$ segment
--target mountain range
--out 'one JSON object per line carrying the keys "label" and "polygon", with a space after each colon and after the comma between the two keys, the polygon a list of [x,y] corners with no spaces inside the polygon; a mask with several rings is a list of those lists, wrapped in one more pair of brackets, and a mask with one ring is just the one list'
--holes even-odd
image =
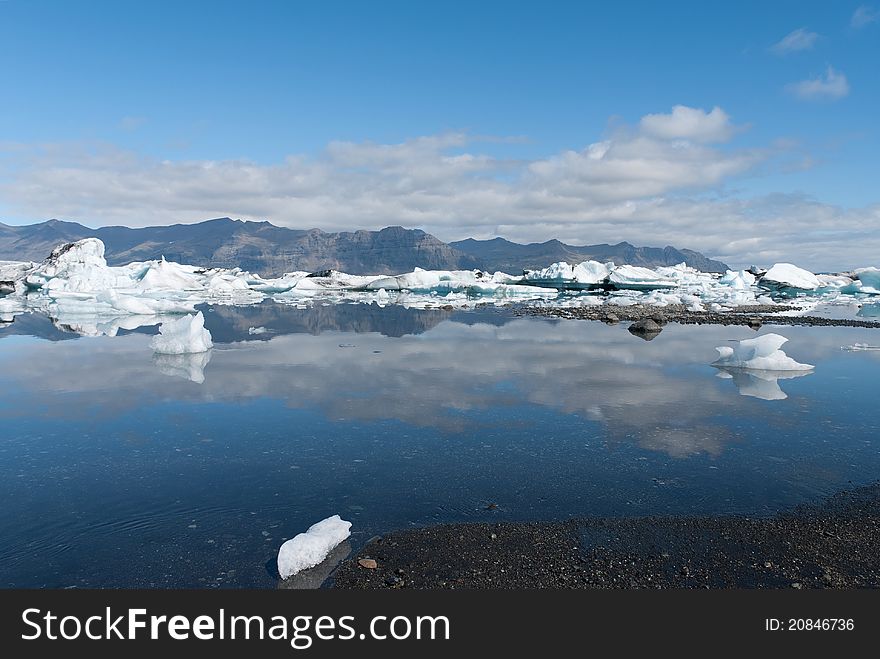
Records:
{"label": "mountain range", "polygon": [[302,230],[279,227],[267,222],[255,222],[219,218],[198,223],[136,228],[113,226],[93,229],[77,223],[53,219],[32,225],[12,226],[0,223],[0,260],[43,261],[56,245],[95,236],[104,242],[108,264],[115,265],[160,258],[193,265],[230,268],[238,267],[269,277],[296,270],[313,271],[333,269],[355,274],[403,273],[418,267],[426,269],[478,269],[519,274],[522,270],[543,267],[558,261],[577,263],[588,259],[652,267],[685,263],[702,271],[723,272],[728,268],[725,264],[688,249],[639,247],[627,243],[574,246],[553,239],[542,243],[520,244],[500,238],[489,240],[469,239],[446,243],[421,230],[392,226],[377,231],[325,232],[318,229]]}

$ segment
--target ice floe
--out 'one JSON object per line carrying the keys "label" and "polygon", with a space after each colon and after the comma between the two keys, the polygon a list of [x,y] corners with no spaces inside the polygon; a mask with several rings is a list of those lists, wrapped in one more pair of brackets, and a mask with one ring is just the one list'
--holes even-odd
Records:
{"label": "ice floe", "polygon": [[864,343],[856,343],[851,345],[846,346],[842,346],[841,349],[845,351],[855,352],[866,351],[880,351],[880,346],[872,345]]}
{"label": "ice floe", "polygon": [[813,273],[788,263],[777,263],[770,268],[762,277],[762,282],[777,286],[810,291],[818,289],[822,286],[822,282]]}
{"label": "ice floe", "polygon": [[805,371],[812,370],[814,366],[797,362],[779,348],[789,340],[785,337],[772,332],[755,338],[738,341],[735,346],[722,346],[716,347],[720,357],[711,365],[719,367],[765,371]]}
{"label": "ice floe", "polygon": [[171,355],[177,355],[195,353],[203,353],[211,349],[213,345],[211,334],[204,326],[204,317],[201,311],[196,314],[183,316],[179,318],[164,322],[160,325],[158,334],[150,341],[150,348],[156,353]]}
{"label": "ice floe", "polygon": [[351,522],[342,520],[339,515],[333,515],[313,525],[306,531],[283,543],[279,550],[277,561],[279,574],[282,579],[286,579],[304,570],[320,564],[330,553],[335,547],[347,539],[350,535]]}
{"label": "ice floe", "polygon": [[880,269],[873,267],[857,269],[854,273],[860,284],[858,291],[864,293],[876,295],[880,295]]}

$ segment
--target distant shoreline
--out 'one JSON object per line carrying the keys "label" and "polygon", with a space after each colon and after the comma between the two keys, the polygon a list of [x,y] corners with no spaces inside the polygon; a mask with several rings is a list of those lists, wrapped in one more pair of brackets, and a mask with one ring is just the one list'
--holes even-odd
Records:
{"label": "distant shoreline", "polygon": [[624,305],[602,305],[578,307],[540,307],[532,305],[513,306],[510,311],[517,316],[536,316],[568,319],[602,321],[607,323],[630,322],[653,319],[661,326],[668,322],[683,324],[740,325],[759,329],[763,324],[778,325],[833,326],[869,328],[880,328],[880,322],[867,320],[832,318],[806,315],[792,316],[778,315],[782,312],[798,310],[795,306],[766,305],[738,306],[726,311],[691,311],[684,305],[673,304],[663,307],[644,304]]}
{"label": "distant shoreline", "polygon": [[[594,589],[675,588],[880,588],[880,557],[876,550],[876,539],[880,533],[880,482],[864,487],[843,491],[817,504],[801,506],[769,518],[722,515],[575,519],[563,522],[449,524],[393,532],[369,542],[335,571],[333,587],[340,589],[412,588],[531,589],[537,588]],[[361,566],[360,559],[373,559],[378,567],[370,569]]]}

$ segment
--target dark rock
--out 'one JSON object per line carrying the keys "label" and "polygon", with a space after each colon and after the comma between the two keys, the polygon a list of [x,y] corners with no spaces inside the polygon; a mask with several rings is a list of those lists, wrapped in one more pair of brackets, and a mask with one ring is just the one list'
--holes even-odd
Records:
{"label": "dark rock", "polygon": [[662,326],[658,324],[655,320],[648,318],[646,319],[637,320],[628,327],[628,331],[632,334],[648,341],[653,340],[662,330]]}

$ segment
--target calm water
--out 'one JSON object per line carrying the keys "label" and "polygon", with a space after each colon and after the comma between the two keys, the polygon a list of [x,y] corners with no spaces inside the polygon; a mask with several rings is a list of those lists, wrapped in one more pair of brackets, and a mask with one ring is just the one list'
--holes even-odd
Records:
{"label": "calm water", "polygon": [[[640,515],[658,513],[771,513],[880,477],[880,352],[842,352],[841,345],[880,343],[880,332],[845,328],[764,328],[788,336],[787,354],[817,366],[814,373],[784,381],[721,373],[710,365],[717,345],[755,335],[747,328],[669,326],[651,343],[599,323],[512,318],[499,312],[445,312],[353,305],[302,310],[265,304],[253,308],[206,308],[206,323],[217,345],[208,356],[158,358],[147,347],[155,326],[102,338],[78,338],[37,315],[21,316],[0,331],[0,586],[149,586],[274,586],[269,565],[282,541],[334,512],[353,522],[353,544],[390,529],[452,521],[555,519],[586,515]],[[263,334],[249,334],[250,327],[266,327]]]}

